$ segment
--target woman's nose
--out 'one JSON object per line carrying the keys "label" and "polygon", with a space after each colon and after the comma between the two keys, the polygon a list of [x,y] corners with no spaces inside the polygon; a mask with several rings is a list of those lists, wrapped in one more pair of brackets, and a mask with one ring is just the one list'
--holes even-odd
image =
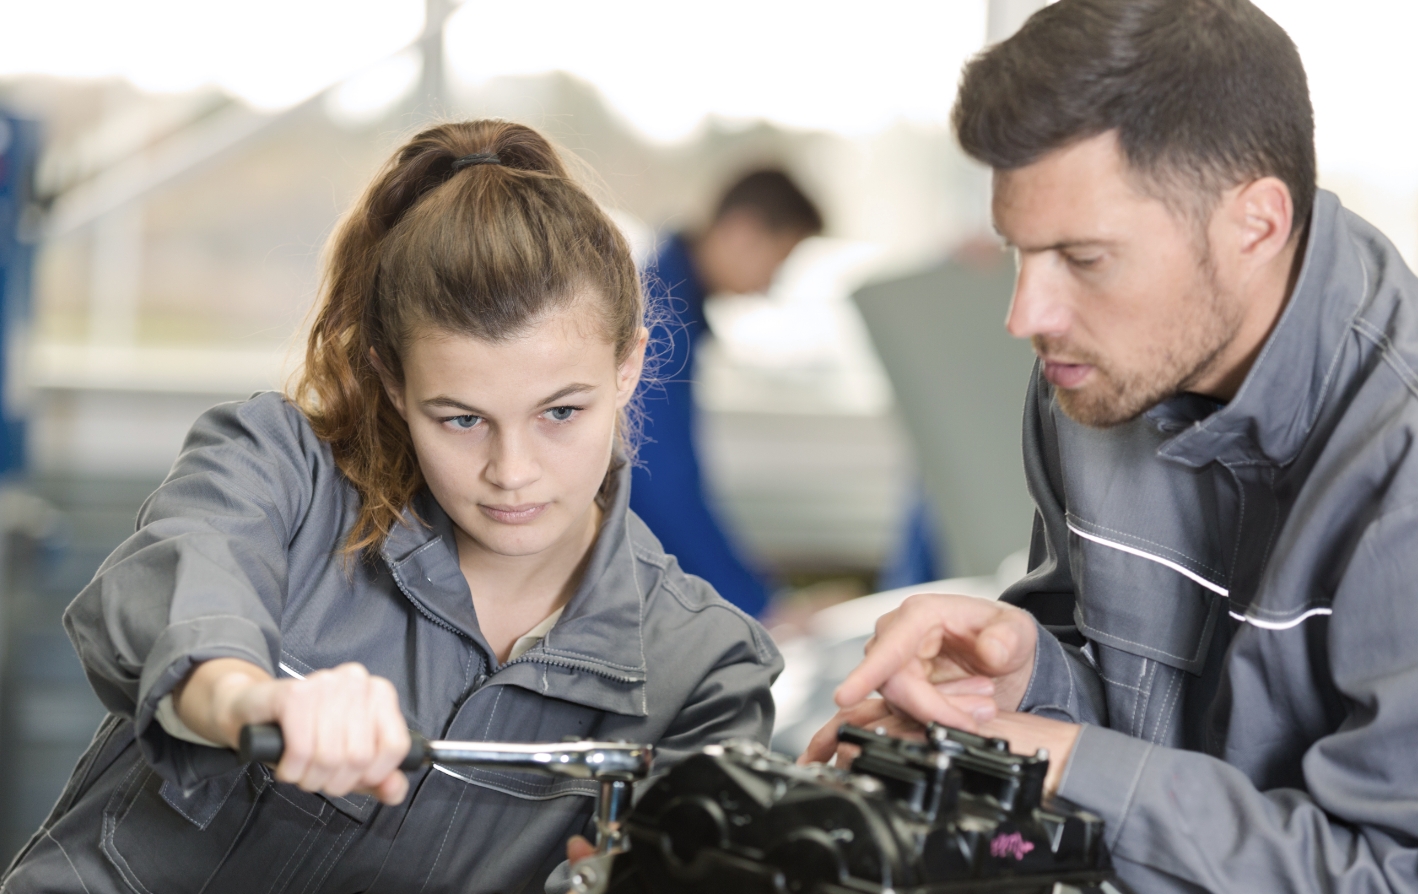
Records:
{"label": "woman's nose", "polygon": [[493,448],[484,474],[488,481],[504,491],[517,491],[534,483],[540,478],[540,465],[525,438],[513,432],[499,432],[494,439]]}

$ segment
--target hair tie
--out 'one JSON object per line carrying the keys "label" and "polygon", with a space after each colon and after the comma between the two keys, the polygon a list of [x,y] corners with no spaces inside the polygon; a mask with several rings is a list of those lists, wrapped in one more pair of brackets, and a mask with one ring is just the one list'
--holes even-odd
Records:
{"label": "hair tie", "polygon": [[473,153],[456,159],[452,163],[451,168],[455,172],[463,168],[476,165],[488,164],[501,165],[502,161],[498,155],[491,153]]}

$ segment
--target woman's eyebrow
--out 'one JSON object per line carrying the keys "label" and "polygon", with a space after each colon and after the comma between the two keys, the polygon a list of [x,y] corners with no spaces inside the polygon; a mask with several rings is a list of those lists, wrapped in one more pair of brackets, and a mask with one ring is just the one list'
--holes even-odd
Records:
{"label": "woman's eyebrow", "polygon": [[422,401],[421,405],[427,407],[433,407],[438,406],[461,410],[470,415],[483,415],[482,411],[478,409],[448,396],[439,395]]}
{"label": "woman's eyebrow", "polygon": [[538,406],[545,406],[556,402],[570,395],[580,393],[589,392],[595,390],[595,385],[579,383],[572,383],[560,389],[540,402]]}
{"label": "woman's eyebrow", "polygon": [[[484,412],[473,406],[446,395],[438,395],[421,401],[421,405],[427,407],[445,407],[458,410],[470,415],[484,416]],[[536,406],[546,406],[573,394],[584,393],[594,391],[596,386],[582,383],[572,383],[562,388],[540,401]]]}

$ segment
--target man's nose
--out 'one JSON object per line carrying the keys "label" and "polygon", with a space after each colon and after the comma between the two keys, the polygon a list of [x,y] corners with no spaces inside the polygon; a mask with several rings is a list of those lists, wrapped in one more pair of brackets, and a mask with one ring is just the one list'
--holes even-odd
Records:
{"label": "man's nose", "polygon": [[1015,287],[1006,322],[1006,329],[1012,336],[1023,339],[1031,339],[1037,336],[1056,336],[1064,334],[1068,329],[1070,313],[1059,284],[1052,281],[1046,257],[1023,258],[1019,263]]}
{"label": "man's nose", "polygon": [[498,432],[493,440],[491,453],[484,474],[488,481],[500,489],[508,491],[517,491],[530,485],[540,478],[540,465],[528,440],[522,433],[504,430]]}

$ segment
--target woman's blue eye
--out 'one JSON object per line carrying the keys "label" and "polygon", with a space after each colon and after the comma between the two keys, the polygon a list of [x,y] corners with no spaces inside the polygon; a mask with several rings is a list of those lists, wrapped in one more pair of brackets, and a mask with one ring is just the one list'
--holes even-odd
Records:
{"label": "woman's blue eye", "polygon": [[552,408],[546,411],[546,415],[554,421],[559,422],[565,422],[570,420],[578,408],[567,406],[561,406]]}
{"label": "woman's blue eye", "polygon": [[473,428],[479,423],[481,418],[475,415],[469,414],[451,417],[443,420],[448,424],[457,429],[465,430]]}

